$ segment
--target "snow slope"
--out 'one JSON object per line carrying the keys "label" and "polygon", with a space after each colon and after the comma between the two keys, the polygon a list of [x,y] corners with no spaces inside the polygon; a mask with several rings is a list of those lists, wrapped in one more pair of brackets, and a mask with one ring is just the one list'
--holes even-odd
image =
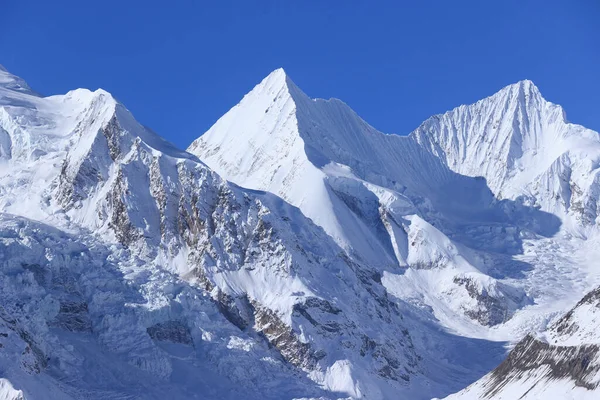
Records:
{"label": "snow slope", "polygon": [[[275,70],[187,149],[228,179],[243,186],[275,193],[298,207],[337,241],[342,248],[383,270],[388,291],[402,299],[419,302],[434,309],[435,316],[451,329],[469,335],[489,337],[488,332],[472,326],[469,319],[487,326],[507,322],[515,312],[536,302],[526,293],[532,276],[516,279],[533,266],[523,261],[526,247],[557,248],[555,236],[589,235],[576,204],[593,201],[569,198],[560,211],[557,203],[558,189],[569,185],[556,170],[564,171],[562,159],[577,171],[570,185],[585,188],[581,198],[595,197],[595,185],[581,183],[595,180],[594,157],[598,156],[597,133],[564,122],[561,108],[545,101],[531,82],[525,81],[508,87],[491,97],[471,106],[462,106],[446,114],[431,118],[409,136],[385,135],[371,127],[339,100],[309,99],[282,70]],[[581,285],[589,276],[587,268],[572,278],[575,289],[569,288],[547,302],[551,313],[560,311],[564,305],[553,302],[566,296],[574,303]],[[534,172],[530,182],[515,172],[517,163],[523,171]],[[516,191],[502,195],[502,188],[527,182]],[[517,154],[526,154],[520,164],[513,160]],[[495,162],[491,154],[509,161]],[[512,332],[500,335],[506,340],[512,338]],[[533,157],[534,148],[539,148],[539,158]],[[547,183],[543,192],[539,190],[542,180]],[[591,170],[581,170],[586,162]],[[559,136],[565,138],[561,143],[554,139]],[[576,153],[583,148],[590,154]],[[580,246],[560,239],[569,246]],[[536,164],[535,172],[528,164]],[[546,151],[553,144],[553,152]]]}
{"label": "snow slope", "polygon": [[572,309],[557,321],[546,331],[539,335],[529,335],[515,346],[504,362],[490,373],[469,387],[446,399],[482,399],[486,398],[503,399],[596,399],[600,394],[600,337],[598,333],[600,328],[600,287],[588,294]]}
{"label": "snow slope", "polygon": [[519,340],[532,331],[541,334],[586,291],[598,284],[596,210],[596,133],[566,122],[559,107],[546,102],[530,82],[520,82],[472,106],[464,106],[428,121],[407,137],[381,134],[339,100],[310,100],[281,69],[273,72],[184,152],[141,125],[108,92],[79,89],[60,96],[40,97],[23,80],[0,68],[0,396],[31,399],[96,398],[302,398],[429,399],[459,391],[491,371],[506,356],[505,343]]}
{"label": "snow slope", "polygon": [[280,68],[269,75],[188,148],[222,176],[242,186],[272,192],[298,207],[355,259],[361,259],[381,271],[384,288],[401,303],[410,304],[445,329],[462,337],[482,339],[492,342],[517,341],[530,332],[542,332],[562,313],[574,305],[583,293],[600,284],[597,245],[599,134],[567,121],[561,107],[545,100],[531,81],[520,81],[481,101],[430,118],[408,136],[388,135],[376,131],[339,100],[309,99]]}
{"label": "snow slope", "polygon": [[[3,150],[0,166],[1,329],[0,368],[4,391],[14,398],[21,390],[27,399],[100,398],[316,398],[353,398],[384,399],[400,395],[421,399],[458,390],[488,371],[502,356],[501,346],[485,342],[473,343],[439,329],[437,325],[405,303],[395,301],[384,288],[381,265],[371,265],[355,252],[347,252],[297,208],[272,194],[245,189],[226,182],[193,155],[177,149],[140,124],[108,92],[79,89],[60,96],[39,97],[18,78],[0,71],[0,122]],[[459,348],[493,354],[475,365],[461,360]],[[402,199],[389,196],[390,206],[403,207]]]}

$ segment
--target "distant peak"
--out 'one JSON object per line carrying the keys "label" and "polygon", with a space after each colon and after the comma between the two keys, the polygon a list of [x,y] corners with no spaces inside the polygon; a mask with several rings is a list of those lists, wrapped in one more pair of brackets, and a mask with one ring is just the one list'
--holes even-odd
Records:
{"label": "distant peak", "polygon": [[508,86],[503,89],[516,93],[521,93],[519,92],[530,94],[535,94],[542,95],[539,89],[534,83],[534,82],[528,79],[524,79]]}
{"label": "distant peak", "polygon": [[474,103],[462,105],[448,112],[451,113],[459,109],[463,109],[466,107],[472,107],[490,102],[501,104],[506,102],[516,104],[530,104],[537,106],[546,102],[538,87],[529,79],[524,79],[508,85],[493,94]]}
{"label": "distant peak", "polygon": [[535,87],[535,85],[531,80],[527,79],[523,79],[513,84],[513,85],[523,87],[528,87],[532,86]]}
{"label": "distant peak", "polygon": [[525,79],[520,81],[517,83],[524,87],[530,87],[537,88],[535,84],[532,81],[528,79]]}
{"label": "distant peak", "polygon": [[[542,114],[538,112],[545,104],[549,103],[543,96],[534,82],[528,79],[524,79],[508,85],[493,94],[474,103],[462,105],[444,113],[432,116],[422,123],[412,134],[418,135],[421,132],[425,132],[429,130],[432,124],[438,124],[441,119],[448,118],[453,119],[458,115],[478,115],[482,113],[492,113],[494,109],[501,110],[501,114],[510,119],[518,118],[517,111],[523,112],[528,114],[528,118],[538,119],[542,117]],[[507,135],[514,132],[510,130],[504,130],[503,133]],[[501,131],[494,130],[496,133]]]}
{"label": "distant peak", "polygon": [[0,71],[5,72],[9,73],[7,72],[9,72],[1,63],[0,66]]}

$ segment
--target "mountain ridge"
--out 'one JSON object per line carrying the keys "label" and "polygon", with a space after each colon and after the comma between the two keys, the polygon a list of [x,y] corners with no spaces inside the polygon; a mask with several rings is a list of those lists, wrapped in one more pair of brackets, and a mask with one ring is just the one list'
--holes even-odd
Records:
{"label": "mountain ridge", "polygon": [[[12,151],[3,154],[0,170],[2,216],[0,245],[10,260],[2,263],[2,347],[11,351],[0,353],[0,367],[9,372],[7,388],[15,387],[30,398],[42,398],[48,390],[53,397],[119,398],[133,393],[128,383],[147,375],[162,382],[147,397],[164,398],[166,391],[181,399],[196,391],[217,399],[247,390],[250,397],[329,397],[384,398],[397,391],[415,394],[419,391],[441,390],[447,380],[440,376],[428,390],[423,370],[430,365],[428,354],[417,354],[401,313],[380,284],[378,272],[361,261],[349,258],[324,232],[294,208],[271,194],[246,191],[225,181],[187,152],[175,152],[139,125],[123,107],[104,91],[75,90],[63,96],[35,97],[12,87],[0,90],[0,97],[11,104],[3,107],[0,125]],[[213,368],[216,388],[203,381],[181,379]],[[92,377],[113,373],[111,365],[126,375],[105,382]],[[266,375],[275,386],[263,380]]]}
{"label": "mountain ridge", "polygon": [[[543,330],[552,318],[576,302],[583,291],[592,289],[599,281],[596,268],[579,265],[578,259],[587,259],[590,265],[598,265],[579,250],[573,259],[564,258],[562,249],[585,248],[598,236],[593,224],[598,215],[597,161],[600,154],[597,133],[566,121],[563,108],[545,100],[533,82],[523,79],[479,101],[430,118],[408,136],[388,135],[376,131],[340,100],[310,99],[295,87],[289,91],[285,108],[261,107],[269,103],[271,93],[264,94],[260,83],[244,99],[188,148],[227,179],[245,187],[269,191],[287,199],[334,238],[343,249],[381,267],[385,289],[399,299],[430,308],[443,327],[461,335],[509,340],[531,331]],[[552,258],[578,266],[566,275],[565,288],[541,290],[547,280],[561,279]],[[290,137],[278,149],[272,149],[273,133]],[[248,122],[249,130],[228,128]],[[295,122],[281,130],[280,120]],[[288,81],[277,71],[284,90]],[[270,178],[283,171],[286,176],[278,180]],[[306,193],[316,206],[306,205]],[[296,153],[290,160],[287,155],[291,148]],[[474,325],[491,326],[487,332]]]}
{"label": "mountain ridge", "polygon": [[[442,142],[434,151],[412,138],[385,135],[370,126],[340,100],[310,100],[281,69],[273,72],[211,128],[212,142],[196,141],[190,152],[178,150],[141,124],[106,91],[74,90],[65,95],[38,97],[11,78],[0,90],[0,237],[1,257],[0,334],[0,370],[8,372],[0,383],[0,394],[18,398],[20,390],[29,398],[119,398],[136,395],[135,387],[145,387],[149,398],[187,398],[197,393],[209,398],[288,398],[351,398],[386,399],[400,395],[424,399],[456,392],[484,376],[502,359],[506,341],[518,341],[530,332],[544,332],[558,316],[576,303],[580,293],[600,282],[595,266],[594,227],[573,216],[570,225],[529,198],[498,198],[486,179],[462,174],[442,159],[449,150]],[[586,159],[571,149],[557,169],[569,167],[575,175],[584,170]],[[595,199],[593,168],[584,176],[593,182],[568,200]],[[583,212],[593,212],[592,205],[582,201]],[[106,382],[94,376],[112,376]]]}

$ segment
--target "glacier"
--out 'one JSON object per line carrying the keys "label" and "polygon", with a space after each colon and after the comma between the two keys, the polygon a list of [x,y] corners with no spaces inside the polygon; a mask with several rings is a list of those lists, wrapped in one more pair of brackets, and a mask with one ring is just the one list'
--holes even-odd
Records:
{"label": "glacier", "polygon": [[[0,67],[0,397],[11,399],[155,398],[424,399],[449,396],[510,396],[542,379],[569,392],[593,396],[598,383],[590,374],[598,364],[589,351],[598,341],[585,294],[599,286],[597,238],[599,134],[567,121],[562,108],[545,100],[531,81],[518,82],[479,102],[432,117],[407,136],[384,134],[367,124],[340,100],[310,99],[278,68],[185,150],[180,150],[138,122],[108,91],[78,89],[63,95],[42,97],[22,80]],[[591,360],[580,375],[546,371],[544,365],[577,362],[583,355]],[[531,350],[547,354],[545,364],[527,366],[528,375],[508,360],[527,360]]]}

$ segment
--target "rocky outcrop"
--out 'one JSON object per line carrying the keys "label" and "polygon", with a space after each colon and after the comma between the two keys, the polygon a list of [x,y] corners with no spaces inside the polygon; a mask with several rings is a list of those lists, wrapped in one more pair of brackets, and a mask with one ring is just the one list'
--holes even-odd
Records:
{"label": "rocky outcrop", "polygon": [[310,370],[316,367],[318,361],[326,355],[323,351],[315,351],[309,343],[302,342],[291,328],[282,322],[280,318],[272,311],[257,302],[251,302],[255,311],[254,316],[255,322],[254,329],[263,334],[266,338],[281,354],[285,360],[298,367],[305,369]]}
{"label": "rocky outcrop", "polygon": [[0,304],[0,356],[4,356],[3,352],[12,350],[11,347],[20,352],[18,361],[22,369],[29,374],[38,374],[47,368],[49,359],[45,354],[31,334],[25,329],[21,325],[18,320],[9,315],[5,309]]}
{"label": "rocky outcrop", "polygon": [[485,326],[494,326],[505,322],[509,320],[517,309],[530,301],[524,293],[516,292],[513,288],[507,287],[501,283],[495,281],[493,287],[495,294],[490,293],[489,287],[483,286],[472,278],[461,276],[456,276],[453,280],[454,283],[465,289],[470,297],[476,301],[475,307],[464,309],[465,314]]}
{"label": "rocky outcrop", "polygon": [[155,324],[147,328],[148,335],[153,339],[159,341],[165,341],[188,345],[193,345],[193,340],[189,329],[184,321],[171,320]]}
{"label": "rocky outcrop", "polygon": [[133,243],[141,238],[141,234],[131,222],[130,218],[124,198],[126,196],[128,189],[125,184],[123,174],[121,170],[119,170],[115,181],[110,191],[106,197],[106,201],[110,215],[108,226],[112,229],[120,243],[127,246]]}
{"label": "rocky outcrop", "polygon": [[600,287],[599,287],[585,295],[573,308],[552,325],[553,332],[556,332],[557,336],[562,338],[571,336],[577,333],[580,328],[581,321],[578,320],[575,316],[578,309],[582,308],[582,306],[591,306],[589,307],[600,309]]}
{"label": "rocky outcrop", "polygon": [[[511,351],[505,361],[490,374],[489,381],[485,386],[485,397],[491,399],[507,385],[514,381],[527,378],[529,372],[536,371],[542,371],[535,379],[550,380],[569,379],[574,385],[590,390],[596,389],[600,383],[595,376],[600,370],[600,365],[599,361],[600,349],[599,345],[565,346],[554,346],[536,339],[529,334]],[[531,385],[536,384],[531,381]]]}
{"label": "rocky outcrop", "polygon": [[59,312],[52,323],[50,324],[72,332],[91,332],[92,326],[88,312],[88,304],[84,301],[63,300],[60,304]]}
{"label": "rocky outcrop", "polygon": [[504,398],[538,399],[556,391],[558,396],[566,396],[572,392],[574,398],[596,398],[600,385],[600,340],[598,336],[598,324],[600,320],[597,315],[600,311],[600,287],[586,295],[568,312],[555,322],[544,332],[538,335],[530,334],[516,344],[503,362],[490,373],[462,391],[449,397],[453,399],[472,398],[476,397],[485,399]]}

